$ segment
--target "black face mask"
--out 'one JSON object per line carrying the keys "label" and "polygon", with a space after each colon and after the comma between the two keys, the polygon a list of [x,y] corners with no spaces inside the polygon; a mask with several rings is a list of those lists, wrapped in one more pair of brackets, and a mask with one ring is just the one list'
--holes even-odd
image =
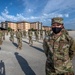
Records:
{"label": "black face mask", "polygon": [[55,34],[59,33],[62,29],[63,28],[59,28],[56,27],[52,28],[52,29]]}

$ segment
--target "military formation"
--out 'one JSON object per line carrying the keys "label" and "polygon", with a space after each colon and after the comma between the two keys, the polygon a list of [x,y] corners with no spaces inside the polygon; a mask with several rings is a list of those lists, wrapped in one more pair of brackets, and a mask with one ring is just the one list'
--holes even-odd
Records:
{"label": "military formation", "polygon": [[[19,29],[18,28],[15,32],[14,29],[10,29],[10,31],[6,30],[0,30],[0,38],[1,36],[0,40],[3,40],[1,41],[0,41],[2,46],[2,41],[5,40],[5,36],[11,35],[9,36],[9,40],[13,43],[15,43],[14,38],[15,40],[15,36],[17,40],[17,49],[22,50],[22,39],[24,39],[28,38],[29,40],[29,42],[28,42],[31,47],[33,45],[33,41],[35,41],[38,42],[41,38],[43,41],[43,32],[45,31],[36,30],[34,31],[30,29],[28,31]],[[35,38],[32,37],[35,36]],[[35,39],[36,40],[34,40],[34,39]]]}
{"label": "military formation", "polygon": [[11,29],[10,34],[10,39],[9,37],[10,41],[14,42],[14,31],[15,30]]}
{"label": "military formation", "polygon": [[[51,29],[52,30],[47,31],[39,30],[35,30],[33,31],[30,29],[27,31],[19,29],[16,30],[18,31],[15,31],[12,29],[8,32],[7,30],[5,31],[0,30],[0,45],[2,45],[3,41],[4,39],[5,41],[5,33],[7,36],[9,32],[10,33],[10,35],[9,40],[13,43],[15,42],[14,39],[16,35],[17,43],[17,49],[22,50],[22,38],[26,38],[24,39],[28,38],[29,40],[29,42],[28,42],[30,46],[33,46],[34,43],[33,42],[34,40],[32,39],[35,39],[35,42],[39,42],[39,40],[43,40],[43,46],[44,52],[47,58],[45,67],[45,71],[46,75],[74,75],[72,61],[73,56],[74,58],[75,52],[75,43],[74,39],[70,36],[69,35],[67,30],[65,29],[63,21],[63,18],[59,17],[54,17],[56,18],[52,18]],[[35,37],[35,38],[33,37],[34,35]]]}

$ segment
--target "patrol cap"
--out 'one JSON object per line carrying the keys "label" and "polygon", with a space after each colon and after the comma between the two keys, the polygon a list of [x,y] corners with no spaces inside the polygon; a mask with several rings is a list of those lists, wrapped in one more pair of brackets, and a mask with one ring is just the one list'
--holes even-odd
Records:
{"label": "patrol cap", "polygon": [[61,17],[54,17],[56,18],[52,18],[52,25],[54,23],[58,23],[63,24],[63,18]]}

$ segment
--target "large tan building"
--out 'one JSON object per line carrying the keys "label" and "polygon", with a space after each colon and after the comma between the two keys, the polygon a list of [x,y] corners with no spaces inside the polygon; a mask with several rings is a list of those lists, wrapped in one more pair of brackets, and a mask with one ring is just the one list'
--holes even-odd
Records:
{"label": "large tan building", "polygon": [[17,30],[17,26],[16,23],[12,22],[8,22],[8,27],[9,27],[15,30],[16,31]]}
{"label": "large tan building", "polygon": [[35,29],[42,30],[42,23],[40,22],[31,22],[30,25],[31,30],[32,28]]}
{"label": "large tan building", "polygon": [[25,24],[25,29],[27,32],[30,28],[30,23],[28,22],[26,23]]}
{"label": "large tan building", "polygon": [[13,28],[16,32],[17,29],[17,25],[16,22],[6,21],[5,22],[1,22],[1,27],[7,29],[9,26],[12,30]]}
{"label": "large tan building", "polygon": [[25,24],[24,22],[17,22],[17,29],[18,29],[24,30],[25,26],[24,28]]}
{"label": "large tan building", "polygon": [[22,22],[17,22],[17,29],[26,30],[27,32],[29,28],[30,30],[30,23],[25,21],[20,21]]}
{"label": "large tan building", "polygon": [[42,30],[46,30],[47,31],[51,30],[51,27],[49,26],[42,26]]}
{"label": "large tan building", "polygon": [[42,23],[40,22],[27,22],[25,21],[17,22],[5,21],[6,22],[1,22],[1,27],[7,29],[9,26],[12,30],[13,28],[16,32],[17,29],[25,30],[28,31],[28,30],[34,28],[32,29],[36,29],[41,30],[42,28]]}

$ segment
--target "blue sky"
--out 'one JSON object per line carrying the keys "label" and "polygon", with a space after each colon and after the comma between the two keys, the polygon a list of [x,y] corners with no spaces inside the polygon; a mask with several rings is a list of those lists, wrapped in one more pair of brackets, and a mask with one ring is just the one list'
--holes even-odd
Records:
{"label": "blue sky", "polygon": [[0,0],[0,22],[9,21],[15,22],[18,21],[23,21],[34,22],[38,21],[42,22],[42,24],[47,26],[51,26],[51,18],[56,17],[63,17],[64,21],[65,28],[70,29],[75,29],[75,0]]}

